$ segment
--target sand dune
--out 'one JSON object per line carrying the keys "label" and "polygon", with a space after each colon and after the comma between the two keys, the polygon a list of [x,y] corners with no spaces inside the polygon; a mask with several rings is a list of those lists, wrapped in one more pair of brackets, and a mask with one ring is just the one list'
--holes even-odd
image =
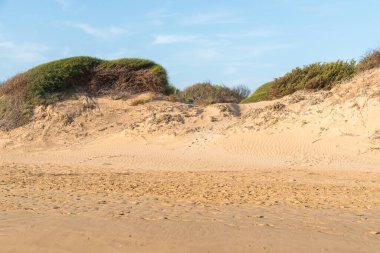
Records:
{"label": "sand dune", "polygon": [[[362,74],[330,91],[310,92],[299,92],[276,101],[244,105],[221,104],[204,107],[169,102],[154,94],[146,94],[125,101],[108,98],[91,98],[84,96],[77,100],[65,101],[52,106],[36,108],[34,119],[27,125],[9,132],[0,132],[0,246],[4,252],[262,252],[378,252],[380,228],[380,122],[380,69]],[[154,101],[138,105],[132,101],[142,98]]]}

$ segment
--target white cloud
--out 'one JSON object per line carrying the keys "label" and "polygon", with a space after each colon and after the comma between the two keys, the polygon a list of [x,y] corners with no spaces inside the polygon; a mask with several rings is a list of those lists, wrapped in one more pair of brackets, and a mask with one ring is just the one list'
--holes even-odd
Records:
{"label": "white cloud", "polygon": [[14,47],[15,46],[14,43],[13,43],[9,41],[0,41],[0,50],[1,48],[4,49],[9,49]]}
{"label": "white cloud", "polygon": [[0,34],[0,59],[3,59],[0,63],[0,80],[4,80],[17,73],[29,68],[34,65],[39,64],[48,60],[47,54],[49,50],[47,46],[39,44],[33,43],[20,43],[3,39]]}
{"label": "white cloud", "polygon": [[85,23],[77,23],[67,22],[66,24],[69,26],[77,28],[89,35],[92,36],[105,39],[108,38],[113,37],[124,34],[126,32],[124,29],[117,27],[112,26],[110,27],[101,28],[97,28]]}
{"label": "white cloud", "polygon": [[158,35],[154,37],[153,45],[154,44],[164,44],[183,43],[187,43],[196,42],[200,39],[196,36],[188,35]]}

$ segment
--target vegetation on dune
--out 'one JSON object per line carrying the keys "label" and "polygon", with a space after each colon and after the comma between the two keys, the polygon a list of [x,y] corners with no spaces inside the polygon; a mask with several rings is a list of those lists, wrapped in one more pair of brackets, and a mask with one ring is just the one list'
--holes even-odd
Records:
{"label": "vegetation on dune", "polygon": [[0,99],[0,118],[2,118],[6,112],[7,101],[5,100]]}
{"label": "vegetation on dune", "polygon": [[274,97],[282,97],[289,94],[293,93],[298,90],[303,89],[310,89],[315,90],[326,89],[330,89],[340,82],[346,80],[350,78],[355,74],[356,70],[356,61],[351,61],[347,62],[338,60],[340,61],[328,63],[317,63],[306,66],[302,68],[297,68],[286,74],[282,77],[275,79],[273,84],[271,87],[269,96]]}
{"label": "vegetation on dune", "polygon": [[252,95],[241,101],[241,103],[252,103],[262,101],[269,100],[269,99],[268,95],[272,85],[273,85],[273,82],[269,82],[265,84],[256,89]]}
{"label": "vegetation on dune", "polygon": [[26,85],[28,91],[27,100],[32,104],[40,104],[44,103],[47,104],[61,99],[66,95],[70,88],[74,88],[81,85],[85,82],[88,82],[95,67],[103,61],[99,59],[90,57],[73,57],[55,61],[40,65],[26,72],[28,82]]}
{"label": "vegetation on dune", "polygon": [[0,129],[6,130],[15,128],[27,122],[31,115],[31,104],[26,101],[26,87],[27,79],[25,73],[19,74],[13,77],[4,83],[4,85],[0,86]]}
{"label": "vegetation on dune", "polygon": [[[125,70],[129,70],[132,71],[148,70],[149,74],[155,77],[155,79],[148,88],[148,90],[163,92],[163,91],[167,86],[168,82],[167,73],[165,69],[161,66],[152,61],[144,59],[134,58],[124,58],[110,61],[104,61],[99,65],[98,69],[107,71],[114,70],[124,71],[124,73],[129,72]],[[120,78],[120,73],[117,73],[119,76]],[[147,83],[144,84],[147,85]]]}
{"label": "vegetation on dune", "polygon": [[182,101],[202,105],[207,105],[217,103],[240,103],[240,101],[244,99],[249,95],[250,91],[246,87],[242,86],[238,86],[234,88],[229,88],[225,86],[217,85],[212,84],[208,82],[203,83],[198,83],[191,86],[185,89],[178,94],[178,100]]}
{"label": "vegetation on dune", "polygon": [[125,67],[133,69],[150,68],[155,66],[156,64],[152,61],[144,59],[134,58],[123,58],[121,59],[114,60],[108,61],[103,61],[100,65],[101,67],[108,68]]}
{"label": "vegetation on dune", "polygon": [[162,92],[167,84],[167,75],[164,68],[151,61],[143,59],[121,59],[110,61],[106,61],[91,57],[72,57],[43,64],[36,67],[25,73],[28,79],[26,86],[28,90],[28,99],[31,104],[48,104],[55,101],[60,100],[69,94],[74,90],[80,89],[86,91],[96,93],[100,91],[104,92],[106,89],[111,90],[121,90],[134,92],[151,91]]}
{"label": "vegetation on dune", "polygon": [[6,81],[0,88],[0,129],[12,129],[21,125],[28,121],[32,114],[32,110],[34,106],[43,104],[47,105],[58,101],[68,97],[74,92],[86,92],[92,94],[104,94],[118,92],[136,93],[148,91],[159,92],[164,92],[168,84],[167,73],[163,67],[151,61],[143,59],[120,59],[111,61],[107,61],[91,57],[82,56],[63,59],[43,64],[35,67]]}
{"label": "vegetation on dune", "polygon": [[[24,124],[31,118],[34,106],[50,104],[66,98],[77,92],[84,92],[92,95],[111,94],[121,94],[125,93],[132,94],[149,91],[162,93],[168,96],[170,101],[179,101],[201,105],[207,105],[217,103],[250,103],[280,98],[303,89],[311,90],[330,89],[339,83],[352,77],[357,73],[380,67],[380,49],[369,51],[356,65],[356,61],[340,61],[325,63],[316,63],[296,68],[282,76],[262,85],[249,97],[249,89],[244,86],[239,86],[232,88],[207,82],[195,84],[180,91],[174,86],[168,84],[167,72],[163,67],[150,60],[133,58],[126,58],[108,61],[92,57],[82,56],[63,59],[54,61],[37,66],[23,73],[19,74],[4,82],[0,83],[0,129],[7,130],[15,128]],[[137,104],[146,103],[145,99],[135,103]]]}
{"label": "vegetation on dune", "polygon": [[303,89],[315,90],[326,89],[330,89],[340,82],[352,78],[355,74],[380,67],[380,49],[376,49],[370,51],[362,57],[358,64],[353,60],[351,61],[343,61],[339,60],[335,62],[325,63],[318,63],[307,65],[302,68],[296,68],[283,76],[261,86],[249,97],[241,102],[244,103],[249,103],[275,99],[294,93],[296,91]]}
{"label": "vegetation on dune", "polygon": [[337,84],[342,81],[347,80],[354,76],[356,72],[356,61],[343,61],[339,60],[335,62],[325,63],[316,63],[304,66],[303,68],[296,68],[279,78],[277,78],[273,81],[265,84],[257,89],[250,97],[243,101],[244,103],[276,99],[293,93],[299,90],[305,89],[312,90],[331,89]]}
{"label": "vegetation on dune", "polygon": [[173,95],[175,95],[179,93],[181,91],[174,86],[175,85],[169,85],[167,86],[166,86],[164,90],[164,94],[168,96]]}
{"label": "vegetation on dune", "polygon": [[380,49],[376,49],[376,50],[369,51],[368,53],[364,55],[358,64],[357,69],[358,67],[358,71],[362,72],[368,70],[380,67]]}

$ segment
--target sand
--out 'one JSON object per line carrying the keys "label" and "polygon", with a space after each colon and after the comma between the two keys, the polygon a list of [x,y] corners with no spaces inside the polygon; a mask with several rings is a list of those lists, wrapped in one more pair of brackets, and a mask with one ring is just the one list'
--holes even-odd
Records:
{"label": "sand", "polygon": [[[0,132],[0,252],[379,252],[380,245],[380,70],[373,70],[360,75],[330,91],[300,92],[276,101],[245,105],[221,104],[204,107],[169,102],[154,94],[146,94],[126,100],[80,96],[78,100],[64,101],[53,106],[36,108],[34,119],[30,124],[10,132]],[[153,102],[136,105],[133,100],[149,97]]]}

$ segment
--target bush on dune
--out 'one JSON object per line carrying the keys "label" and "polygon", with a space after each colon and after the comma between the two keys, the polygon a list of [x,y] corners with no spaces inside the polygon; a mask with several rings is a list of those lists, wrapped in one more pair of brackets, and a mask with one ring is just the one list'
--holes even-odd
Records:
{"label": "bush on dune", "polygon": [[252,95],[243,100],[241,103],[252,103],[262,101],[269,100],[269,99],[268,95],[272,85],[273,85],[273,82],[269,82],[261,86],[257,89],[255,91]]}
{"label": "bush on dune", "polygon": [[167,85],[169,86],[166,86],[164,90],[164,94],[168,96],[173,95],[175,95],[179,93],[180,92],[179,89],[178,90],[175,86],[171,85]]}
{"label": "bush on dune", "polygon": [[339,60],[335,62],[325,63],[317,63],[308,65],[301,68],[296,68],[283,76],[261,86],[249,97],[241,102],[244,103],[249,103],[275,99],[291,94],[298,90],[305,89],[311,90],[330,89],[340,82],[348,80],[358,73],[376,68],[380,68],[380,49],[376,49],[368,52],[362,57],[358,64],[354,61],[343,61]]}
{"label": "bush on dune", "polygon": [[340,82],[350,79],[356,72],[356,61],[341,61],[339,60],[335,62],[325,63],[316,63],[304,66],[303,68],[296,68],[279,78],[277,78],[273,81],[265,84],[257,89],[254,94],[243,102],[256,102],[266,100],[270,100],[283,97],[303,89],[313,90],[330,89]]}
{"label": "bush on dune", "polygon": [[91,90],[100,93],[106,93],[110,91],[114,92],[127,91],[131,93],[137,93],[149,91],[163,93],[168,85],[167,72],[163,67],[151,61],[142,59],[118,59],[120,60],[108,61],[104,61],[98,66],[90,83]]}
{"label": "bush on dune", "polygon": [[185,89],[178,94],[179,100],[196,104],[201,105],[207,105],[217,103],[240,103],[240,101],[244,99],[249,95],[249,89],[243,86],[238,86],[234,88],[229,88],[225,86],[217,85],[212,84],[208,82],[203,83],[198,83],[191,86]]}
{"label": "bush on dune", "polygon": [[376,49],[376,50],[369,51],[366,55],[364,55],[358,64],[357,69],[358,67],[358,71],[362,72],[368,70],[380,67],[380,49]]}
{"label": "bush on dune", "polygon": [[25,73],[28,79],[25,85],[28,91],[27,98],[31,104],[48,104],[64,98],[71,89],[79,88],[89,82],[92,76],[92,73],[97,66],[103,61],[99,59],[90,57],[73,57],[71,58],[63,59],[40,65],[30,70]]}
{"label": "bush on dune", "polygon": [[19,74],[6,81],[0,88],[0,129],[7,130],[15,128],[26,123],[28,119],[31,115],[30,104],[29,102],[25,101],[27,89],[25,84],[27,83],[27,78],[25,74]]}
{"label": "bush on dune", "polygon": [[270,90],[270,97],[282,97],[289,94],[293,93],[298,90],[304,89],[317,90],[326,89],[330,89],[340,82],[346,80],[350,79],[355,73],[356,69],[356,65],[355,61],[351,61],[347,62],[343,61],[335,61],[337,62],[325,63],[317,63],[306,66],[302,68],[297,68],[286,74],[282,77],[275,79],[273,84]]}
{"label": "bush on dune", "polygon": [[43,64],[35,67],[6,81],[0,88],[0,129],[12,129],[22,125],[29,120],[32,113],[32,108],[37,105],[46,105],[59,101],[68,97],[75,92],[85,92],[92,95],[97,95],[118,92],[125,92],[133,94],[146,91],[159,92],[163,93],[168,85],[167,75],[165,69],[161,66],[151,61],[143,59],[122,59],[111,61],[107,61],[91,57],[82,56],[63,59]]}
{"label": "bush on dune", "polygon": [[167,79],[166,72],[162,67],[151,61],[143,59],[122,59],[111,61],[106,61],[90,57],[73,57],[47,63],[36,67],[26,72],[27,77],[29,81],[27,85],[28,91],[28,98],[32,104],[48,104],[55,101],[60,100],[74,90],[84,91],[96,94],[108,91],[127,91],[134,93],[147,91],[162,92],[167,84]]}

